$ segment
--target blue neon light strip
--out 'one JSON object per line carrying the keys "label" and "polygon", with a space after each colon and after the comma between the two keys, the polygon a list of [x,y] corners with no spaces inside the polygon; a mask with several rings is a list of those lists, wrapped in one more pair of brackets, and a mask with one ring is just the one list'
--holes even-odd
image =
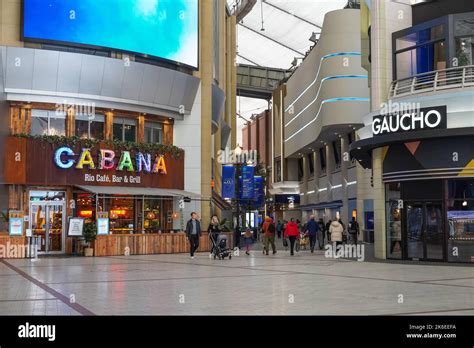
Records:
{"label": "blue neon light strip", "polygon": [[288,142],[290,140],[306,128],[311,124],[316,121],[319,116],[320,113],[322,108],[324,104],[342,101],[359,101],[368,102],[370,98],[350,97],[342,97],[340,98],[333,98],[322,101],[322,102],[318,111],[318,112],[314,118],[304,126],[301,128],[296,132],[286,139],[285,138],[284,142]]}
{"label": "blue neon light strip", "polygon": [[322,63],[325,59],[334,57],[339,56],[361,56],[361,52],[337,52],[339,53],[335,53],[324,55],[326,56],[321,57],[320,62],[318,69],[317,74],[315,78],[309,86],[285,109],[285,112],[287,112],[304,94],[317,82],[322,64]]}
{"label": "blue neon light strip", "polygon": [[336,75],[332,76],[329,76],[322,79],[316,97],[304,108],[294,117],[289,121],[285,124],[285,128],[289,125],[296,119],[305,111],[312,105],[316,102],[319,96],[323,83],[328,80],[340,79],[345,78],[343,79],[361,78],[366,79],[369,77],[366,75]]}

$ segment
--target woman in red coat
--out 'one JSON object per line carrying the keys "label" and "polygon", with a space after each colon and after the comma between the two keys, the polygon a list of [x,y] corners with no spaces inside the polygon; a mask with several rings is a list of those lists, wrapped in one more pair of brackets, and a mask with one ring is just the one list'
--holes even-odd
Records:
{"label": "woman in red coat", "polygon": [[288,238],[290,242],[290,249],[291,255],[294,255],[294,247],[296,240],[300,236],[298,226],[295,222],[293,217],[292,219],[291,217],[290,223],[289,221],[285,230],[285,238]]}

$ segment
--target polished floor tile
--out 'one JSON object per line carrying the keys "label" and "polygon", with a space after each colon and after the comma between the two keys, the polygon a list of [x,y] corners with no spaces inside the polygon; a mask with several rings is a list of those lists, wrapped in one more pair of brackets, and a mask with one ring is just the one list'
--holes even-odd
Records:
{"label": "polished floor tile", "polygon": [[303,251],[292,257],[286,251],[280,251],[275,255],[265,256],[255,250],[250,257],[242,253],[231,260],[210,260],[207,253],[202,253],[192,260],[186,254],[129,256],[96,258],[42,258],[34,261],[26,259],[0,262],[0,315],[201,315],[267,315],[303,314],[308,315],[385,315],[408,314],[469,315],[474,314],[474,268],[470,265],[463,266],[432,264],[373,262],[359,262],[350,260],[326,258],[321,250],[313,254]]}

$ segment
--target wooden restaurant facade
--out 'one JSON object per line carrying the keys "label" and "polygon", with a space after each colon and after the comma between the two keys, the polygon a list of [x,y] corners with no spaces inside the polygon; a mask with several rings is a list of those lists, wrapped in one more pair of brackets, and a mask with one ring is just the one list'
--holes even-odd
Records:
{"label": "wooden restaurant facade", "polygon": [[[199,212],[205,227],[213,214],[225,209],[210,204],[214,195],[212,183],[218,193],[221,185],[220,167],[214,159],[220,149],[236,147],[235,116],[236,94],[236,19],[224,2],[201,1],[189,2],[193,9],[186,18],[197,30],[189,32],[198,44],[182,56],[175,54],[154,56],[113,46],[87,46],[89,42],[57,41],[42,37],[25,35],[24,25],[33,22],[22,9],[22,0],[12,0],[3,4],[2,10],[11,15],[0,19],[0,257],[6,245],[26,245],[27,239],[39,238],[41,253],[73,254],[76,249],[76,238],[69,236],[69,221],[80,218],[90,222],[108,213],[109,235],[99,235],[94,243],[95,255],[123,255],[126,249],[132,254],[187,252],[187,242],[181,231],[192,210]],[[201,251],[209,248],[207,236],[202,236]],[[191,197],[183,209],[179,203],[185,197]],[[53,34],[61,33],[68,28],[54,28]],[[17,236],[11,236],[12,226],[16,229]],[[150,45],[160,45],[159,38]]]}
{"label": "wooden restaurant facade", "polygon": [[[87,121],[87,127],[83,123],[84,117],[72,107],[64,112],[56,110],[53,105],[12,103],[10,107],[10,134],[5,140],[4,177],[8,187],[8,207],[24,214],[24,230],[38,241],[38,250],[42,253],[70,254],[80,252],[81,243],[74,237],[68,236],[68,223],[71,218],[83,218],[86,223],[95,222],[98,214],[106,212],[109,218],[109,235],[98,236],[94,243],[95,256],[123,255],[125,251],[131,254],[142,254],[187,252],[188,246],[185,235],[176,226],[176,220],[185,221],[188,217],[180,216],[180,212],[174,211],[175,202],[187,196],[197,199],[196,195],[184,191],[184,151],[173,145],[173,120],[164,117],[97,109]],[[26,232],[23,236],[0,236],[0,243],[19,244],[26,243]],[[209,250],[207,236],[202,236],[201,250]],[[94,128],[94,137],[89,136]]]}

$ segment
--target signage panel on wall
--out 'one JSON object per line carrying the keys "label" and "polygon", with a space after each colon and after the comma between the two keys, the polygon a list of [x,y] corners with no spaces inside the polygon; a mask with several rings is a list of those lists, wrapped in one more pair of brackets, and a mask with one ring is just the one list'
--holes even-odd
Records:
{"label": "signage panel on wall", "polygon": [[223,166],[222,169],[222,198],[225,199],[234,199],[235,197],[235,167],[233,166]]}
{"label": "signage panel on wall", "polygon": [[75,45],[94,47],[101,47],[142,54],[156,57],[185,64],[194,68],[198,67],[198,23],[199,11],[198,0],[162,0],[158,1],[116,0],[99,1],[95,0],[24,0],[23,9],[23,36],[25,40],[45,42],[71,43]]}
{"label": "signage panel on wall", "polygon": [[108,235],[109,233],[109,216],[108,212],[98,212],[97,215],[97,235]]}
{"label": "signage panel on wall", "polygon": [[241,193],[241,198],[244,199],[253,200],[255,196],[254,179],[254,167],[250,166],[243,166],[242,169],[242,186],[240,191]]}
{"label": "signage panel on wall", "polygon": [[389,113],[385,115],[378,115],[373,117],[372,124],[372,132],[374,136],[378,136],[397,133],[438,129],[443,129],[447,128],[447,110],[446,106],[436,106],[406,111],[402,111],[394,113]]}
{"label": "signage panel on wall", "polygon": [[259,176],[255,176],[255,190],[254,207],[258,209],[264,205],[264,200],[265,196],[264,191],[264,182],[263,177]]}
{"label": "signage panel on wall", "polygon": [[23,234],[24,220],[24,215],[22,211],[10,210],[9,213],[9,232],[10,236],[22,236]]}

